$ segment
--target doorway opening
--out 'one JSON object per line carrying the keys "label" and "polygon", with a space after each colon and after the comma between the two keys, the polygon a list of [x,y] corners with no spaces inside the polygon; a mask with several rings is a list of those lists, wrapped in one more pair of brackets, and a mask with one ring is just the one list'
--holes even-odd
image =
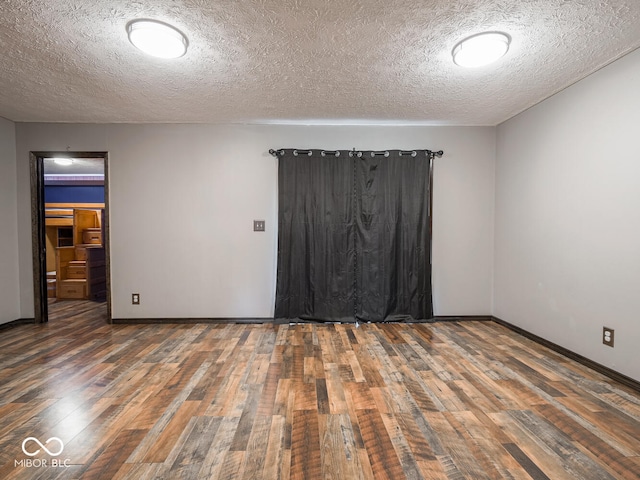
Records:
{"label": "doorway opening", "polygon": [[73,315],[74,303],[86,305],[87,301],[106,302],[107,320],[111,324],[111,305],[109,235],[108,152],[30,152],[34,298],[35,323],[44,323],[49,321],[49,305],[65,301],[65,311]]}

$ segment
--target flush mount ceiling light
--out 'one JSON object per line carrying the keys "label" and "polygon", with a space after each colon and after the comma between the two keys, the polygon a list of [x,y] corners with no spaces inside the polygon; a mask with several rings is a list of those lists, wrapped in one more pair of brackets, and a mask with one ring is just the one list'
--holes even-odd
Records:
{"label": "flush mount ceiling light", "polygon": [[143,19],[130,21],[126,27],[129,39],[132,44],[142,51],[150,55],[161,58],[177,58],[182,56],[187,52],[188,40],[184,34],[174,27],[165,23],[153,20]]}
{"label": "flush mount ceiling light", "polygon": [[73,164],[73,159],[69,158],[56,157],[58,158],[53,158],[54,163],[56,163],[58,165],[65,166],[69,166]]}
{"label": "flush mount ceiling light", "polygon": [[452,52],[454,63],[460,66],[471,68],[483,66],[491,63],[497,60],[507,53],[511,39],[507,34],[499,32],[485,32],[468,37],[461,41],[454,47]]}

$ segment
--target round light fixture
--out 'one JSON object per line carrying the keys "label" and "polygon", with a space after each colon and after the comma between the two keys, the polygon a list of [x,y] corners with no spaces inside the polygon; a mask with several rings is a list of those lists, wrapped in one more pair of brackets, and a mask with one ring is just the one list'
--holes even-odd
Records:
{"label": "round light fixture", "polygon": [[188,40],[184,34],[174,27],[165,23],[153,20],[143,19],[130,21],[126,27],[129,39],[132,44],[142,51],[150,55],[161,58],[177,58],[182,56],[186,53],[188,45]]}
{"label": "round light fixture", "polygon": [[499,32],[484,32],[469,37],[461,41],[453,48],[452,52],[454,63],[460,66],[471,68],[483,66],[491,63],[499,59],[507,53],[511,39],[507,34]]}
{"label": "round light fixture", "polygon": [[69,166],[73,164],[73,159],[69,158],[59,157],[53,158],[53,160],[57,165],[65,166]]}

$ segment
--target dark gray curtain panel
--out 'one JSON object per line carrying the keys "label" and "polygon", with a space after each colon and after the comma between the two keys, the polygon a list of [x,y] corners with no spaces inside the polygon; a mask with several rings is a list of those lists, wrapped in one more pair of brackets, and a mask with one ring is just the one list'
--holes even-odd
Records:
{"label": "dark gray curtain panel", "polygon": [[277,284],[275,318],[344,322],[354,321],[354,261],[353,178],[353,163],[347,154],[322,156],[320,150],[313,150],[311,157],[306,154],[294,155],[294,151],[288,149],[279,157],[278,178],[279,199]]}
{"label": "dark gray curtain panel", "polygon": [[340,151],[338,157],[333,153],[323,156],[321,150],[304,151],[280,150],[278,171],[279,205],[278,262],[275,317],[279,319],[294,319],[343,322],[366,321],[374,322],[427,320],[432,318],[430,242],[430,161],[424,151],[412,156],[394,149],[384,156],[367,151],[351,155],[349,151]]}
{"label": "dark gray curtain panel", "polygon": [[424,153],[414,156],[391,150],[387,157],[366,152],[356,159],[355,179],[356,241],[356,315],[358,320],[375,322],[424,320],[433,318],[431,283],[429,195],[430,162]]}

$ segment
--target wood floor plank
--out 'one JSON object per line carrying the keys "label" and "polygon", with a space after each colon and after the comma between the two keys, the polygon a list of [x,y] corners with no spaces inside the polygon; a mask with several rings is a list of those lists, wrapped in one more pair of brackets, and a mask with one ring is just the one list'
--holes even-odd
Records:
{"label": "wood floor plank", "polygon": [[578,478],[594,478],[612,480],[615,478],[607,472],[603,465],[600,465],[584,453],[573,443],[569,433],[557,428],[553,420],[551,422],[544,417],[535,414],[531,411],[512,411],[508,413],[536,438],[541,443],[545,445],[561,459],[565,468]]}
{"label": "wood floor plank", "polygon": [[169,473],[171,477],[180,478],[192,478],[197,479],[199,474],[200,469],[205,460],[207,453],[214,441],[222,420],[221,417],[205,417],[199,416],[194,418],[194,424],[187,438],[172,464]]}
{"label": "wood floor plank", "polygon": [[92,461],[87,469],[79,479],[84,480],[107,478],[113,478],[120,468],[140,442],[147,434],[148,430],[121,430],[110,445],[105,449]]}
{"label": "wood floor plank", "polygon": [[214,478],[221,480],[235,480],[240,478],[244,478],[243,473],[243,462],[247,452],[241,451],[228,451],[225,457],[217,477]]}
{"label": "wood floor plank", "polygon": [[467,442],[477,446],[474,456],[485,462],[489,459],[491,465],[483,466],[483,470],[493,472],[494,478],[509,478],[510,474],[516,473],[523,474],[519,471],[523,468],[504,447],[505,444],[511,443],[512,439],[494,423],[492,419],[486,415],[479,417],[476,413],[470,412],[455,412],[453,414],[458,422],[462,425],[469,436]]}
{"label": "wood floor plank", "polygon": [[475,444],[469,443],[465,433],[459,426],[459,422],[455,419],[454,412],[429,412],[425,415],[431,428],[436,432],[447,462],[447,468],[456,475],[462,475],[467,478],[481,479],[486,480],[490,479],[489,472],[483,470],[478,459],[473,455],[477,452]]}
{"label": "wood floor plank", "polygon": [[272,418],[271,416],[257,416],[254,421],[250,436],[245,451],[244,462],[242,469],[244,478],[259,480],[263,478],[265,462],[265,457],[267,450]]}
{"label": "wood floor plank", "polygon": [[406,478],[400,461],[394,449],[393,444],[386,429],[381,416],[377,410],[357,410],[357,417],[361,433],[364,446],[368,456],[375,479],[392,479],[397,480]]}
{"label": "wood floor plank", "polygon": [[472,431],[476,431],[481,427],[481,423],[472,412],[446,412],[444,416],[467,446],[469,453],[482,473],[473,473],[474,478],[480,478],[485,475],[490,479],[501,477],[500,468],[498,462],[500,458],[489,454],[485,449],[481,448],[480,443],[472,433]]}
{"label": "wood floor plank", "polygon": [[[566,463],[552,450],[548,446],[541,443],[537,437],[528,431],[507,412],[489,413],[491,420],[503,430],[508,440],[501,445],[504,449],[504,445],[511,443],[517,445],[540,470],[551,479],[578,478],[566,468]],[[525,468],[520,465],[520,469]]]}
{"label": "wood floor plank", "polygon": [[389,435],[393,448],[402,468],[405,478],[409,479],[420,478],[421,474],[417,462],[416,458],[403,431],[398,422],[399,418],[392,414],[388,413],[380,415],[386,430]]}
{"label": "wood floor plank", "polygon": [[278,390],[278,382],[281,375],[281,364],[270,363],[264,381],[262,392],[258,406],[257,415],[273,415],[276,398]]}
{"label": "wood floor plank", "polygon": [[317,410],[317,403],[318,405],[316,390],[316,383],[308,383],[294,382],[295,395],[294,406],[294,410]]}
{"label": "wood floor plank", "polygon": [[311,410],[294,410],[293,415],[291,442],[291,460],[290,477],[298,479],[310,479],[321,478],[322,466],[321,461],[320,438],[318,419],[317,411]]}
{"label": "wood floor plank", "polygon": [[[266,480],[317,479],[509,479],[596,480],[640,478],[640,394],[492,322],[439,322],[424,324],[202,324],[106,325],[104,304],[85,301],[52,302],[50,321],[47,325],[24,325],[1,331],[0,340],[0,478],[23,480],[85,478],[144,479],[201,478]],[[44,440],[55,436],[63,440],[67,468],[30,468],[20,444],[29,436]],[[49,455],[42,449],[34,459],[46,459]]]}
{"label": "wood floor plank", "polygon": [[285,431],[285,417],[281,415],[275,415],[271,417],[271,423],[266,446],[262,476],[263,480],[277,480],[283,478],[289,478],[288,473],[290,469],[290,450],[288,450],[289,456],[285,455],[284,441]]}
{"label": "wood floor plank", "polygon": [[142,463],[157,463],[164,462],[167,458],[169,454],[176,446],[176,442],[199,407],[199,401],[185,401],[180,406],[176,412],[172,415],[171,419],[162,430],[162,432],[156,438],[153,446],[144,457]]}
{"label": "wood floor plank", "polygon": [[319,418],[319,430],[321,441],[322,469],[322,478],[327,480],[360,479],[364,478],[355,440],[351,429],[350,419],[347,414],[342,414],[338,415],[321,415]]}
{"label": "wood floor plank", "polygon": [[[590,431],[585,428],[555,407],[548,405],[545,405],[536,407],[536,411],[555,427],[560,429],[572,439],[574,444],[579,444],[586,450],[592,454],[599,463],[606,466],[608,470],[615,472],[615,476],[621,479],[630,479],[637,478],[640,472],[632,473],[635,466],[632,460],[621,453],[601,439],[597,432]],[[640,442],[640,438],[636,438],[636,442]]]}
{"label": "wood floor plank", "polygon": [[329,408],[331,414],[340,414],[349,412],[345,396],[344,385],[341,379],[338,366],[334,363],[325,363],[326,386],[329,399]]}
{"label": "wood floor plank", "polygon": [[[229,448],[234,437],[237,426],[239,421],[239,417],[226,417],[221,420],[213,441],[209,446],[207,453],[198,473],[198,478],[207,479],[216,479],[221,477],[221,474]],[[242,454],[244,452],[237,452]]]}
{"label": "wood floor plank", "polygon": [[235,451],[246,451],[248,442],[253,430],[254,421],[257,414],[257,410],[262,389],[262,385],[252,385],[254,384],[248,386],[247,398],[244,404],[244,408],[241,415],[233,440],[230,446],[230,450]]}
{"label": "wood floor plank", "polygon": [[[595,411],[585,406],[585,402],[582,399],[574,397],[565,397],[560,400],[560,403],[571,412],[579,413],[582,421],[581,427],[589,430],[597,434],[599,438],[603,440],[626,456],[640,455],[640,442],[638,438],[631,437],[624,431],[625,423],[617,419],[604,419],[608,416],[598,407]],[[544,406],[540,405],[536,409]],[[598,428],[594,427],[598,424]]]}
{"label": "wood floor plank", "polygon": [[550,480],[548,476],[515,444],[511,443],[505,443],[503,446],[522,467],[533,480]]}

